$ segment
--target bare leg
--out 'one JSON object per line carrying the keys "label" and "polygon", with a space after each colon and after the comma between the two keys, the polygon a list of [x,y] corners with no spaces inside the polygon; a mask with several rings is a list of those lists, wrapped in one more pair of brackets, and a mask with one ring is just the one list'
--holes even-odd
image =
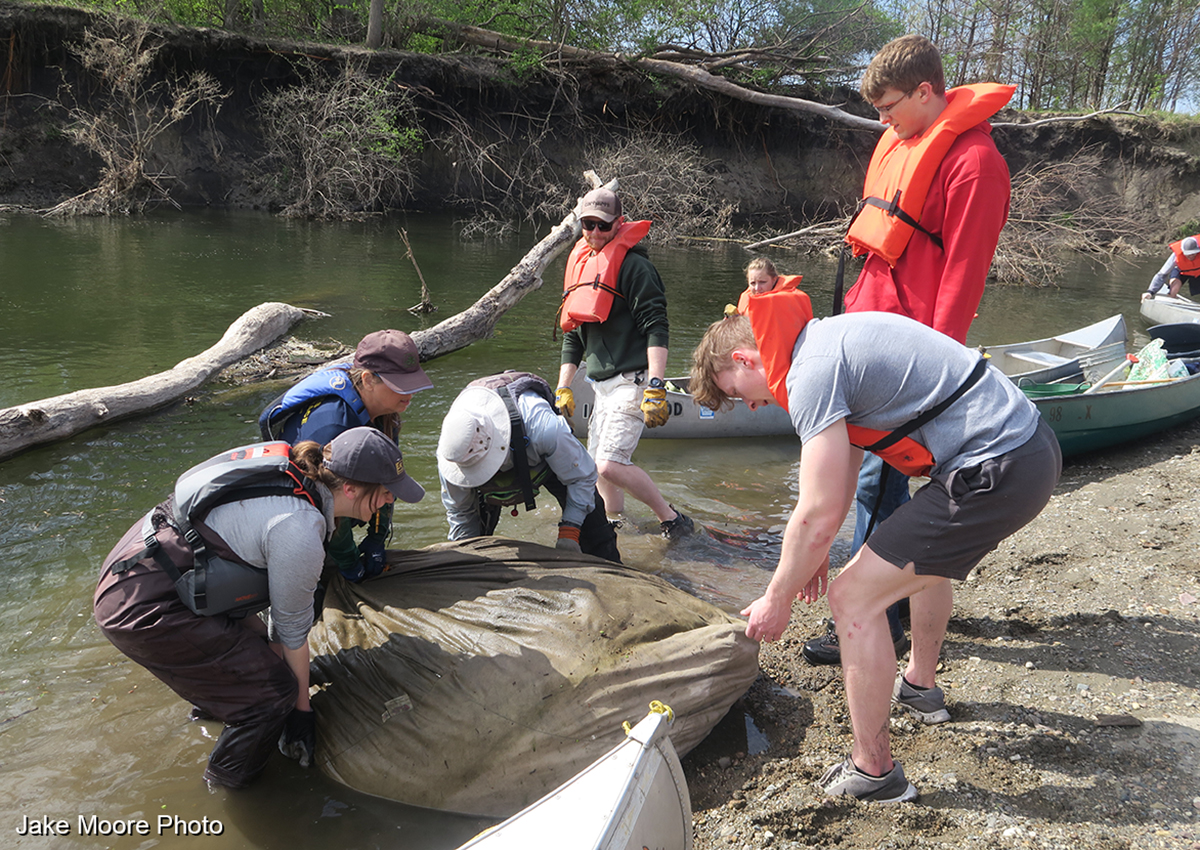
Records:
{"label": "bare leg", "polygon": [[[911,563],[902,570],[874,554],[869,543],[863,546],[831,584],[828,596],[831,611],[836,621],[848,704],[854,736],[851,758],[859,769],[874,775],[882,775],[893,769],[888,722],[890,713],[892,687],[896,676],[896,659],[886,615],[887,606],[907,596],[916,604],[916,595],[935,585],[948,584],[948,580],[934,576],[917,576]],[[914,650],[917,644],[917,610],[913,607]],[[934,621],[926,616],[926,621],[931,627]]]}
{"label": "bare leg", "polygon": [[953,606],[953,588],[948,579],[933,585],[910,599],[912,642],[912,650],[904,677],[914,686],[927,688],[935,685],[935,674],[942,644]]}
{"label": "bare leg", "polygon": [[631,464],[623,464],[608,460],[602,460],[597,463],[599,475],[597,486],[608,510],[613,513],[621,513],[624,508],[624,497],[627,493],[650,508],[661,523],[675,518],[677,514],[668,504],[649,475],[638,466]]}

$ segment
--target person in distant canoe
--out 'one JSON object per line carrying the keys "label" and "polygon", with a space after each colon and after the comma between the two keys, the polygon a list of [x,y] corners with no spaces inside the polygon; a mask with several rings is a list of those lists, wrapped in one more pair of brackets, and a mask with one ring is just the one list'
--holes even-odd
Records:
{"label": "person in distant canoe", "polygon": [[802,275],[780,275],[772,261],[765,257],[757,257],[750,262],[745,270],[747,282],[747,287],[740,295],[737,307],[737,313],[745,316],[748,298],[752,295],[773,291],[778,287],[795,289],[801,282]]}
{"label": "person in distant canoe", "polygon": [[[309,439],[323,445],[350,428],[371,425],[398,442],[401,414],[407,409],[415,393],[432,388],[432,382],[420,365],[418,347],[407,333],[389,329],[370,333],[359,342],[351,366],[326,369],[307,376],[269,404],[260,415],[259,426],[264,440],[281,440],[293,444]],[[385,545],[391,533],[393,509],[389,503],[367,522],[368,530],[360,545],[355,543],[353,528],[363,523],[350,520],[342,522],[327,547],[330,559],[347,580],[355,582],[380,574],[385,562]]]}
{"label": "person in distant canoe", "polygon": [[[105,559],[94,595],[94,617],[101,631],[114,646],[193,705],[192,720],[219,720],[226,724],[210,754],[204,776],[209,784],[243,789],[259,776],[275,746],[308,767],[315,748],[315,717],[309,701],[310,673],[308,635],[314,620],[314,597],[325,559],[324,547],[338,517],[365,520],[395,498],[417,503],[426,491],[406,474],[397,444],[372,427],[345,430],[323,448],[310,440],[293,446],[280,442],[261,443],[230,450],[188,470],[177,480],[174,493],[131,527]],[[256,614],[270,607],[269,626]]]}
{"label": "person in distant canoe", "polygon": [[554,406],[554,391],[542,377],[529,373],[510,371],[472,381],[457,397],[444,418],[437,451],[442,500],[446,510],[450,541],[495,533],[503,507],[521,505],[533,511],[539,489],[544,489],[558,500],[562,511],[555,548],[592,555],[621,563],[615,528],[607,519],[604,501],[597,490],[597,465]]}
{"label": "person in distant canoe", "polygon": [[1143,300],[1153,299],[1165,285],[1168,289],[1166,296],[1176,298],[1185,280],[1189,286],[1189,295],[1194,297],[1200,294],[1200,234],[1174,242],[1170,246],[1171,253],[1164,264],[1154,276],[1147,291],[1142,296]]}
{"label": "person in distant canoe", "polygon": [[[879,802],[903,802],[918,796],[890,752],[889,701],[929,723],[949,720],[944,695],[934,679],[953,603],[952,579],[961,581],[1001,541],[1033,519],[1048,502],[1061,472],[1061,453],[1054,434],[1025,395],[979,353],[910,318],[882,312],[851,313],[814,321],[808,295],[795,289],[751,297],[747,316],[728,316],[711,325],[694,351],[690,388],[696,403],[717,410],[742,398],[751,409],[774,403],[788,410],[801,444],[798,500],[785,528],[779,563],[765,593],[746,608],[748,638],[780,641],[788,624],[795,599],[810,603],[826,592],[836,624],[854,742],[849,758],[827,770],[819,783],[826,793]],[[829,550],[852,503],[865,447],[908,475],[928,475],[931,480],[878,526],[832,582],[828,582]],[[912,653],[900,676],[885,609],[903,598],[911,598]]]}

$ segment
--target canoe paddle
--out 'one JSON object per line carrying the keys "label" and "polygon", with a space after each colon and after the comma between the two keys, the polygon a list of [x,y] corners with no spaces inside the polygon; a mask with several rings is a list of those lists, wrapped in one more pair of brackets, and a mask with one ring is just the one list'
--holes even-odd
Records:
{"label": "canoe paddle", "polygon": [[1123,370],[1134,363],[1138,363],[1138,358],[1132,354],[1126,354],[1126,362],[1123,362],[1091,387],[1082,394],[1091,394],[1097,391],[1101,387],[1113,379]]}

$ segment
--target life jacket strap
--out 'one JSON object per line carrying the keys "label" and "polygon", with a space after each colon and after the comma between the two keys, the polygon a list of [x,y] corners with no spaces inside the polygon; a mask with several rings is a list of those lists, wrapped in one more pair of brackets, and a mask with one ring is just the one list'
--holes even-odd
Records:
{"label": "life jacket strap", "polygon": [[939,249],[944,249],[944,244],[941,238],[935,235],[926,229],[916,220],[900,207],[901,190],[897,189],[893,198],[890,202],[874,196],[870,196],[864,199],[865,204],[881,209],[888,215],[896,218],[913,228],[923,233],[930,238]]}
{"label": "life jacket strap", "polygon": [[865,451],[875,452],[885,449],[893,445],[913,431],[923,426],[947,409],[973,386],[983,375],[987,367],[987,358],[980,357],[971,372],[961,385],[943,401],[894,430],[872,445],[864,447]]}
{"label": "life jacket strap", "polygon": [[518,483],[521,487],[525,498],[525,505],[527,512],[536,509],[536,504],[527,456],[528,439],[524,429],[521,417],[508,387],[504,385],[496,390],[508,410],[511,429],[510,449],[513,454],[513,461]]}
{"label": "life jacket strap", "polygon": [[[930,232],[900,207],[902,191],[898,188],[891,202],[873,196],[869,196],[859,201],[847,227],[847,235],[855,221],[867,205],[881,209],[887,214],[897,218],[906,224],[923,233],[940,249],[944,250],[943,240],[938,236]],[[833,298],[833,305],[831,315],[840,315],[844,309],[844,274],[848,245],[844,240],[839,255]]]}
{"label": "life jacket strap", "polygon": [[[867,452],[885,449],[894,444],[911,432],[927,423],[948,408],[982,377],[987,367],[987,358],[981,357],[963,383],[949,396],[937,405],[901,426],[870,446],[864,447]],[[879,488],[864,537],[864,541],[869,538],[873,530],[882,502],[891,468],[885,460],[882,465]]]}

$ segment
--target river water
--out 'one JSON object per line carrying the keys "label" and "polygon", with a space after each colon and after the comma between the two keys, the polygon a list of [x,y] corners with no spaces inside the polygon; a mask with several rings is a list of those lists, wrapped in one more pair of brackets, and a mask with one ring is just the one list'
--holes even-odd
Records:
{"label": "river water", "polygon": [[[286,384],[276,381],[246,388],[211,382],[185,403],[0,461],[0,828],[15,847],[362,848],[454,848],[487,822],[419,810],[356,792],[279,757],[254,789],[238,794],[208,792],[199,777],[219,726],[188,723],[186,704],[104,641],[91,618],[91,597],[99,563],[127,527],[167,492],[177,473],[223,449],[257,439],[256,415]],[[297,337],[355,342],[379,328],[421,329],[466,307],[502,277],[545,232],[528,229],[512,242],[460,242],[453,217],[438,215],[350,224],[294,223],[259,214],[191,212],[163,217],[48,222],[28,218],[0,219],[0,355],[5,365],[0,408],[76,390],[120,383],[166,369],[214,344],[231,322],[258,302],[281,301],[330,313],[292,329]],[[795,499],[798,441],[777,438],[740,441],[642,441],[637,458],[670,500],[712,532],[668,548],[648,510],[631,500],[619,543],[627,563],[655,573],[734,613],[759,594],[769,579],[781,529]],[[418,395],[405,419],[402,443],[409,471],[430,493],[421,504],[397,506],[395,546],[418,547],[444,540],[434,454],[442,415],[466,381],[510,367],[556,376],[559,346],[552,334],[563,258],[547,271],[547,284],[500,319],[494,338],[426,364],[436,388]],[[968,342],[993,344],[1050,336],[1122,311],[1135,345],[1147,340],[1136,299],[1162,259],[1157,254],[1109,273],[1079,261],[1044,288],[988,287]],[[737,245],[655,248],[651,253],[667,285],[672,335],[668,375],[686,373],[691,346],[741,289],[747,254]],[[802,274],[819,316],[828,314],[835,263],[768,249],[780,270]],[[501,521],[500,532],[551,543],[557,519],[557,506]],[[81,818],[150,821],[150,836],[79,836]],[[421,298],[421,284],[396,231],[404,226],[439,313],[419,319],[406,310]],[[70,838],[17,834],[27,819],[67,820]],[[814,633],[826,611],[822,603],[810,612]],[[219,819],[222,835],[185,835],[212,828]]]}

